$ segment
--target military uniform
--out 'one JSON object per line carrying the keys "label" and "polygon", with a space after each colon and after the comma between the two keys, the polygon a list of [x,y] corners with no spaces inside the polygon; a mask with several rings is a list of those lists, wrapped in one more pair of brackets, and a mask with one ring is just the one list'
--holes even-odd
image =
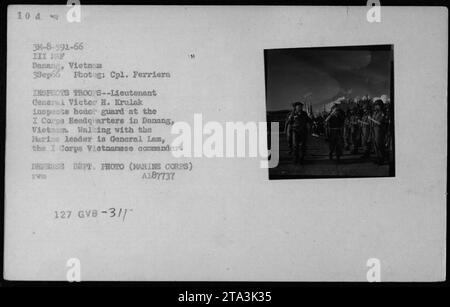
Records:
{"label": "military uniform", "polygon": [[349,150],[352,144],[352,131],[350,114],[349,112],[345,118],[344,125],[344,144],[345,150]]}
{"label": "military uniform", "polygon": [[386,119],[384,114],[381,110],[375,112],[372,116],[371,126],[372,128],[372,138],[377,158],[377,162],[380,163],[384,162],[385,156],[385,146],[386,124]]}
{"label": "military uniform", "polygon": [[353,154],[357,154],[361,139],[361,130],[358,121],[359,118],[357,114],[353,113],[352,113],[349,120],[350,124],[350,131],[352,147],[352,152]]}
{"label": "military uniform", "polygon": [[288,124],[291,128],[293,152],[294,152],[294,163],[296,163],[300,160],[302,162],[306,154],[307,144],[306,146],[308,135],[308,125],[312,125],[312,121],[305,111],[293,111],[291,115],[288,120]]}
{"label": "military uniform", "polygon": [[370,156],[371,148],[371,125],[369,119],[370,114],[368,110],[366,108],[365,110],[360,120],[359,120],[361,132],[361,143],[363,152],[363,156],[361,157],[365,158]]}
{"label": "military uniform", "polygon": [[340,110],[336,110],[334,114],[332,113],[327,119],[328,126],[329,132],[329,150],[330,148],[329,156],[332,160],[334,153],[339,161],[342,154],[343,140],[343,131],[345,119],[344,116]]}

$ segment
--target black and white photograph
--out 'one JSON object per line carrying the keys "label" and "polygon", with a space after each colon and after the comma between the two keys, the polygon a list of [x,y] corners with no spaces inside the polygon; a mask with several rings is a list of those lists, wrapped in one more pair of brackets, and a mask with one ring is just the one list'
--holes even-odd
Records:
{"label": "black and white photograph", "polygon": [[448,9],[438,5],[399,6],[365,3],[301,3],[274,1],[270,5],[185,3],[124,2],[114,5],[101,1],[35,1],[5,0],[1,5],[2,45],[0,90],[4,129],[4,190],[0,232],[0,287],[35,286],[145,286],[148,301],[153,307],[157,296],[166,304],[198,305],[247,303],[278,304],[291,297],[298,306],[304,301],[297,288],[340,287],[408,284],[441,285],[447,278],[448,60]]}
{"label": "black and white photograph", "polygon": [[393,46],[388,45],[365,46],[277,49],[265,50],[266,98],[267,118],[268,122],[280,122],[279,151],[280,161],[277,167],[269,169],[269,179],[376,177],[395,176],[395,133],[393,87]]}

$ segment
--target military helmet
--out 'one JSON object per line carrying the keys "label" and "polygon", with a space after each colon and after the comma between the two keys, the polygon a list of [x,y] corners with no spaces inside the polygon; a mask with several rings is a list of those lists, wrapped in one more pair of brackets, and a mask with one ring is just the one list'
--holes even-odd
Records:
{"label": "military helmet", "polygon": [[377,99],[374,103],[374,106],[378,106],[377,105],[381,107],[383,107],[384,104],[382,100],[381,99]]}

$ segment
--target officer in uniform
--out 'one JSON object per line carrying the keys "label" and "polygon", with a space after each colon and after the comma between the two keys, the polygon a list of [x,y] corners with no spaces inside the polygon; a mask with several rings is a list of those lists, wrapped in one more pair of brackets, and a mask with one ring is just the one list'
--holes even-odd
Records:
{"label": "officer in uniform", "polygon": [[307,140],[308,136],[312,123],[311,119],[303,109],[303,103],[297,101],[294,105],[294,111],[290,115],[287,121],[286,125],[291,128],[291,134],[294,157],[294,163],[303,163],[306,152]]}
{"label": "officer in uniform", "polygon": [[377,157],[376,164],[383,164],[385,157],[385,146],[386,124],[386,117],[383,111],[384,104],[381,99],[374,101],[374,113],[367,118],[371,121],[372,134],[372,138]]}
{"label": "officer in uniform", "polygon": [[370,156],[371,148],[371,130],[369,118],[370,114],[370,110],[368,105],[367,104],[363,104],[362,106],[363,110],[361,118],[358,121],[360,125],[361,133],[361,142],[363,153],[364,154],[360,157],[363,158],[367,158]]}
{"label": "officer in uniform", "polygon": [[334,104],[330,114],[325,121],[327,122],[329,131],[329,147],[330,149],[329,156],[332,161],[333,155],[336,154],[338,163],[342,154],[343,140],[343,134],[345,118],[343,112],[336,103]]}

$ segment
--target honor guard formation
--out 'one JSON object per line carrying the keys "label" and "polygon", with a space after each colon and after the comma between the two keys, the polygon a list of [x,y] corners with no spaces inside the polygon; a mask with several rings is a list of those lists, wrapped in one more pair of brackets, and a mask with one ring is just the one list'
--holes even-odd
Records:
{"label": "honor guard formation", "polygon": [[372,98],[365,96],[361,98],[345,99],[331,104],[328,111],[324,110],[318,114],[313,114],[311,105],[304,111],[304,102],[294,102],[285,122],[285,131],[290,153],[294,164],[303,164],[308,155],[308,139],[310,135],[317,137],[323,137],[328,144],[329,151],[328,156],[330,160],[340,163],[342,155],[346,152],[352,155],[360,155],[361,160],[373,160],[377,165],[382,165],[389,161],[389,156],[393,150],[393,123],[390,99]]}

